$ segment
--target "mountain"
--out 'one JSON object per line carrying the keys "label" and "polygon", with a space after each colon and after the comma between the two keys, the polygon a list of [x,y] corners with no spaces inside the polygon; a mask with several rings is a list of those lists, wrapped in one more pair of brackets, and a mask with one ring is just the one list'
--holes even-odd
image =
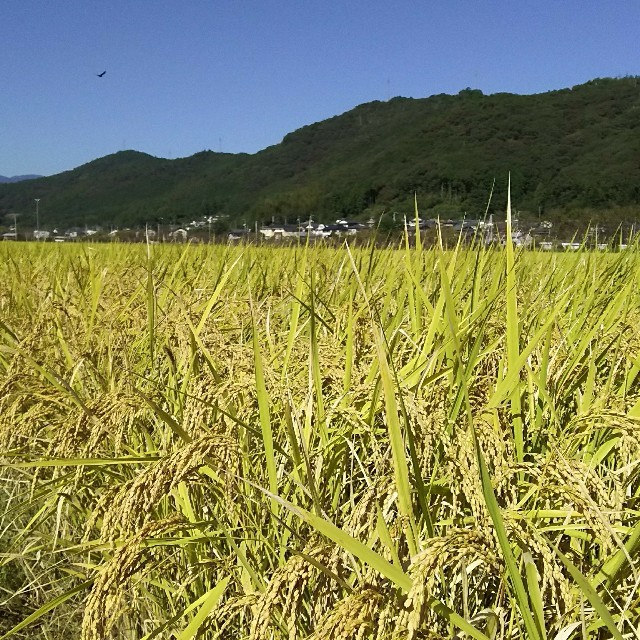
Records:
{"label": "mountain", "polygon": [[10,177],[2,176],[0,174],[0,183],[12,183],[19,182],[27,180],[31,180],[42,177],[38,175],[34,175],[28,174],[30,175],[22,175]]}
{"label": "mountain", "polygon": [[22,225],[28,225],[33,213],[33,198],[40,198],[40,225],[102,224],[125,225],[190,220],[204,215],[227,214],[232,224],[259,220],[308,218],[332,220],[338,217],[368,217],[384,210],[412,213],[415,192],[422,215],[483,215],[495,180],[489,211],[503,214],[506,201],[507,175],[511,174],[512,200],[521,215],[559,220],[588,216],[610,220],[634,218],[640,210],[640,78],[598,79],[574,87],[535,95],[487,94],[467,88],[456,95],[437,95],[420,99],[401,98],[364,104],[338,116],[302,128],[285,136],[281,143],[254,154],[227,154],[204,151],[187,158],[168,160],[133,151],[118,152],[55,176],[0,186],[0,218],[10,212],[22,212]]}

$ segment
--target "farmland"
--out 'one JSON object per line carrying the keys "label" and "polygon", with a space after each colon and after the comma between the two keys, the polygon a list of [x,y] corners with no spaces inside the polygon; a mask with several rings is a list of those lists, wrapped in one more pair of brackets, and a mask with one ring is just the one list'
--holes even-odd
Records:
{"label": "farmland", "polygon": [[638,252],[517,253],[514,248],[330,247],[67,245],[2,243],[0,253],[0,637],[66,639],[207,637],[264,639],[527,638],[637,637],[640,612],[638,550],[640,543],[640,258]]}

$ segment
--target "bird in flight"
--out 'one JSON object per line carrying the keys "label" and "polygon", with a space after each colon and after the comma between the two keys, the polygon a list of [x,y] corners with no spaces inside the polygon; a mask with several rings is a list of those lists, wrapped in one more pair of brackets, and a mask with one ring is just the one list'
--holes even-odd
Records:
{"label": "bird in flight", "polygon": [[96,75],[101,78],[102,77],[106,74],[106,70],[101,73],[97,74]]}

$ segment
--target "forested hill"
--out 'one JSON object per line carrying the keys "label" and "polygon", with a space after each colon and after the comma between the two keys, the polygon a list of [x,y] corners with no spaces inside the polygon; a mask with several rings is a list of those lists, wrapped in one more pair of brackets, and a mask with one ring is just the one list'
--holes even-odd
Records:
{"label": "forested hill", "polygon": [[340,216],[367,217],[385,210],[411,211],[415,191],[423,215],[466,212],[471,216],[482,215],[495,177],[496,182],[491,209],[504,212],[507,175],[511,172],[513,203],[521,211],[552,218],[575,215],[578,210],[640,209],[640,77],[599,79],[572,88],[534,95],[493,94],[467,89],[455,95],[437,95],[422,99],[399,98],[361,105],[346,113],[287,134],[281,143],[254,154],[224,154],[205,151],[183,159],[167,160],[132,151],[117,153],[55,176],[0,186],[0,216],[18,212],[27,225],[33,213],[33,198],[40,198],[41,216],[49,224],[95,224],[132,225],[147,222],[188,220],[205,215],[228,214],[232,222],[313,216],[316,221]]}

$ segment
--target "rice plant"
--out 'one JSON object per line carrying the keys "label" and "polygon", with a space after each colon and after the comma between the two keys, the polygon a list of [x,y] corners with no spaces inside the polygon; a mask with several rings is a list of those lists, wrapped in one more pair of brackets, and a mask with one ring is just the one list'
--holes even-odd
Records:
{"label": "rice plant", "polygon": [[0,244],[0,638],[132,638],[363,639],[638,637],[640,617],[640,302],[638,253],[519,253],[513,248],[408,246],[394,249],[306,246],[288,248],[102,245]]}

